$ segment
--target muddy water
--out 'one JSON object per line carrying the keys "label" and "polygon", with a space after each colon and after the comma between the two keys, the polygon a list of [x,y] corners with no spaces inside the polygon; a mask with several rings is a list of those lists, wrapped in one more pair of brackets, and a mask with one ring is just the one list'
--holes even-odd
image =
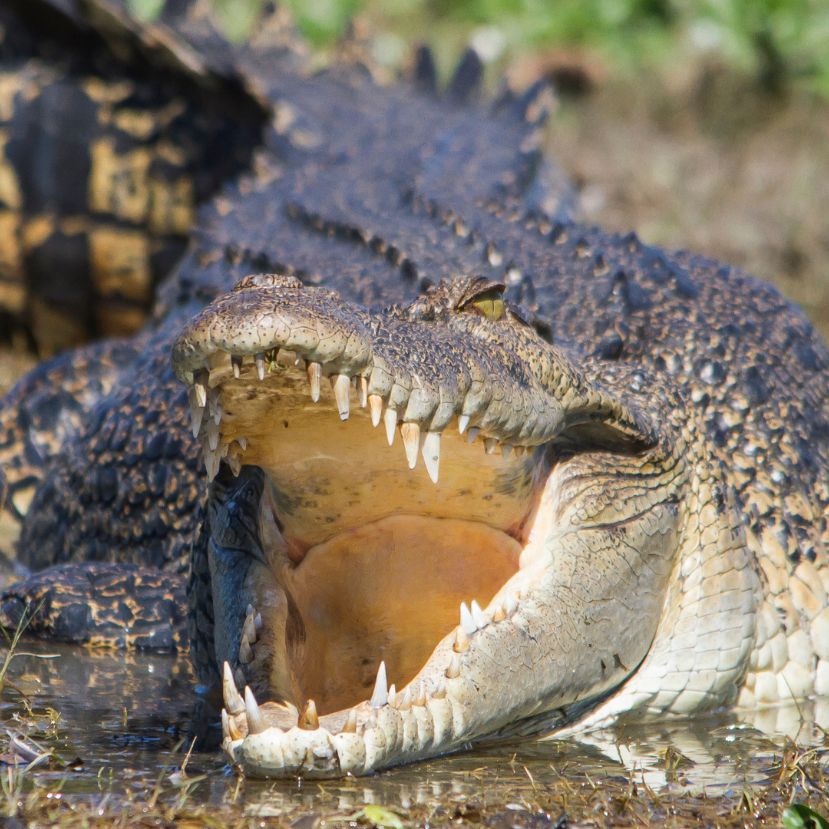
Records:
{"label": "muddy water", "polygon": [[[824,719],[829,703],[811,704],[766,712],[750,726],[725,713],[669,725],[641,727],[575,740],[505,744],[365,778],[323,783],[245,781],[242,787],[219,753],[193,753],[188,762],[189,796],[199,803],[234,804],[243,815],[262,815],[348,812],[371,803],[399,809],[463,802],[519,809],[538,792],[566,781],[624,788],[632,779],[655,790],[714,796],[740,796],[741,791],[771,783],[786,743],[793,738],[801,744],[822,743],[823,735],[813,719]],[[39,768],[28,773],[37,786],[59,788],[63,797],[94,804],[100,801],[132,803],[158,788],[161,799],[181,797],[178,774],[192,732],[194,689],[187,659],[165,655],[95,654],[73,647],[24,643],[9,672],[11,682],[27,696],[33,714],[27,715],[18,692],[8,687],[3,692],[0,713],[6,729],[25,734],[56,753],[64,768]]]}

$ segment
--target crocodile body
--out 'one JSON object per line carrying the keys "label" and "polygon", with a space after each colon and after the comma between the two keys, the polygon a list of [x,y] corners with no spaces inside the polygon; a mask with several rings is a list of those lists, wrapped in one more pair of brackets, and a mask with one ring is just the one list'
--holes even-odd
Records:
{"label": "crocodile body", "polygon": [[[0,453],[5,531],[19,560],[34,570],[59,563],[130,563],[135,594],[146,571],[153,637],[160,628],[158,570],[173,586],[189,571],[190,645],[201,679],[224,690],[224,749],[248,773],[269,775],[362,773],[456,749],[477,738],[591,728],[625,717],[668,716],[724,705],[754,706],[829,692],[829,352],[806,319],[772,288],[730,267],[685,252],[671,253],[574,221],[572,192],[539,151],[544,93],[504,94],[491,107],[477,103],[477,61],[469,55],[441,98],[425,53],[410,84],[381,88],[359,67],[313,74],[298,69],[296,54],[253,47],[210,52],[222,68],[232,67],[272,115],[250,172],[230,182],[201,212],[187,253],[161,289],[153,318],[134,339],[96,344],[45,363],[8,394],[0,411]],[[13,621],[29,596],[45,597],[44,633],[89,629],[60,614],[60,580],[35,576],[6,595],[5,612]],[[196,52],[206,43],[202,18],[187,11],[164,35]]]}

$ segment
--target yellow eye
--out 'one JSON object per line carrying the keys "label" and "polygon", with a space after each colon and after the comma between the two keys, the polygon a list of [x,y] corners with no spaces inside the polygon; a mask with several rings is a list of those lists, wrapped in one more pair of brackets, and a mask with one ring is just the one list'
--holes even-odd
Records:
{"label": "yellow eye", "polygon": [[483,316],[492,321],[496,321],[502,318],[505,312],[505,303],[500,289],[496,289],[479,294],[465,304],[464,308],[473,308]]}

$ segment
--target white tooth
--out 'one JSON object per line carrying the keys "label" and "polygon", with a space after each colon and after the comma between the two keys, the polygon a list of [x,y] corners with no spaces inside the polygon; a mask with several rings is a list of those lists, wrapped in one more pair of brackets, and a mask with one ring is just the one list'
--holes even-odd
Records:
{"label": "white tooth", "polygon": [[205,408],[195,404],[195,395],[192,395],[190,406],[191,424],[191,429],[194,437],[198,437],[203,419]]}
{"label": "white tooth", "polygon": [[236,437],[236,441],[244,452],[247,448],[247,444],[248,446],[247,439],[243,436]]}
{"label": "white tooth", "polygon": [[439,477],[440,449],[440,433],[436,432],[427,432],[423,444],[422,453],[427,471],[433,483],[437,484]]}
{"label": "white tooth", "polygon": [[231,355],[231,363],[233,374],[236,379],[239,379],[242,365],[242,357],[235,355]]}
{"label": "white tooth", "polygon": [[497,439],[493,438],[485,438],[484,442],[485,450],[486,454],[490,455],[495,453],[498,445]]}
{"label": "white tooth", "polygon": [[392,683],[388,690],[388,705],[394,706],[396,701],[397,693],[396,688],[396,684]]}
{"label": "white tooth", "polygon": [[206,433],[208,446],[211,451],[216,451],[218,447],[219,437],[219,429],[217,424],[212,419],[208,419],[206,426]]}
{"label": "white tooth", "polygon": [[207,380],[209,376],[208,372],[204,370],[199,370],[194,376],[194,385],[193,387],[197,404],[202,407],[206,406],[207,398]]}
{"label": "white tooth", "polygon": [[254,619],[254,626],[257,634],[262,631],[263,625],[263,621],[262,617],[260,613],[256,613]]}
{"label": "white tooth", "polygon": [[509,457],[513,450],[512,445],[505,443],[502,446],[502,455],[505,459]]}
{"label": "white tooth", "polygon": [[331,379],[339,415],[341,420],[348,420],[350,411],[349,403],[350,381],[349,375],[340,374]]}
{"label": "white tooth", "polygon": [[371,708],[379,708],[385,705],[388,700],[388,696],[386,670],[385,662],[381,661],[377,674],[376,680],[373,692],[370,701]]}
{"label": "white tooth", "polygon": [[368,404],[370,408],[371,421],[373,426],[376,427],[379,425],[382,414],[383,406],[383,401],[381,396],[372,394],[368,396]]}
{"label": "white tooth", "polygon": [[368,382],[367,378],[361,375],[359,378],[358,383],[360,407],[364,409],[367,405],[368,391]]}
{"label": "white tooth", "polygon": [[466,634],[470,636],[476,632],[477,626],[469,609],[465,602],[462,602],[460,606],[460,625]]}
{"label": "white tooth", "polygon": [[254,696],[249,686],[245,686],[245,703],[248,728],[249,734],[257,734],[266,730],[267,726]]}
{"label": "white tooth", "polygon": [[320,398],[321,387],[321,364],[316,362],[309,362],[307,368],[307,373],[310,386],[310,394],[313,402],[318,402]]}
{"label": "white tooth", "polygon": [[514,596],[508,595],[504,600],[503,605],[505,611],[508,617],[517,610],[517,602]]}
{"label": "white tooth", "polygon": [[396,430],[397,420],[397,413],[395,409],[387,408],[383,415],[384,424],[386,430],[386,434],[389,446],[393,445]]}
{"label": "white tooth", "polygon": [[458,429],[460,434],[463,434],[466,430],[468,426],[471,418],[467,415],[462,414],[458,418]]}
{"label": "white tooth", "polygon": [[489,620],[480,607],[476,600],[472,600],[470,607],[472,617],[478,629],[484,628],[489,624]]}
{"label": "white tooth", "polygon": [[417,463],[417,456],[420,445],[420,429],[417,423],[411,422],[402,423],[401,430],[401,434],[409,468],[414,469]]}
{"label": "white tooth", "polygon": [[479,428],[473,427],[468,430],[467,437],[467,442],[471,444],[477,439],[479,432]]}
{"label": "white tooth", "polygon": [[257,353],[255,356],[255,361],[257,373],[259,380],[263,382],[265,375],[265,359],[263,353]]}
{"label": "white tooth", "polygon": [[225,707],[231,715],[240,714],[245,710],[245,704],[237,689],[229,663],[226,660],[223,665],[223,696]]}
{"label": "white tooth", "polygon": [[209,482],[213,481],[218,473],[221,459],[219,452],[217,451],[210,450],[208,446],[203,447],[203,452],[206,474]]}

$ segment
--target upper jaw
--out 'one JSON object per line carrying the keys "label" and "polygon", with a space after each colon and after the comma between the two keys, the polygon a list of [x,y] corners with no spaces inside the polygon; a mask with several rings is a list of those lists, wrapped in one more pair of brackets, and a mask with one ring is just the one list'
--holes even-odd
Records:
{"label": "upper jaw", "polygon": [[[553,439],[569,422],[563,408],[545,387],[545,374],[556,357],[544,342],[516,326],[485,327],[483,337],[462,318],[432,322],[408,318],[400,312],[374,313],[344,301],[333,291],[306,287],[291,277],[264,275],[245,278],[235,289],[212,303],[185,327],[173,346],[173,364],[177,376],[191,387],[190,402],[194,433],[203,435],[208,476],[214,477],[223,456],[233,468],[244,462],[245,448],[219,439],[222,412],[219,389],[233,380],[260,381],[279,368],[298,366],[306,371],[311,400],[319,400],[323,378],[330,378],[340,419],[348,419],[351,408],[349,383],[355,383],[360,405],[369,407],[373,424],[384,423],[390,442],[399,425],[411,468],[421,454],[432,480],[439,478],[440,434],[455,417],[459,431],[486,439],[487,451],[538,446]],[[523,350],[537,360],[516,359],[516,350]],[[578,386],[579,378],[572,377],[570,386]]]}

